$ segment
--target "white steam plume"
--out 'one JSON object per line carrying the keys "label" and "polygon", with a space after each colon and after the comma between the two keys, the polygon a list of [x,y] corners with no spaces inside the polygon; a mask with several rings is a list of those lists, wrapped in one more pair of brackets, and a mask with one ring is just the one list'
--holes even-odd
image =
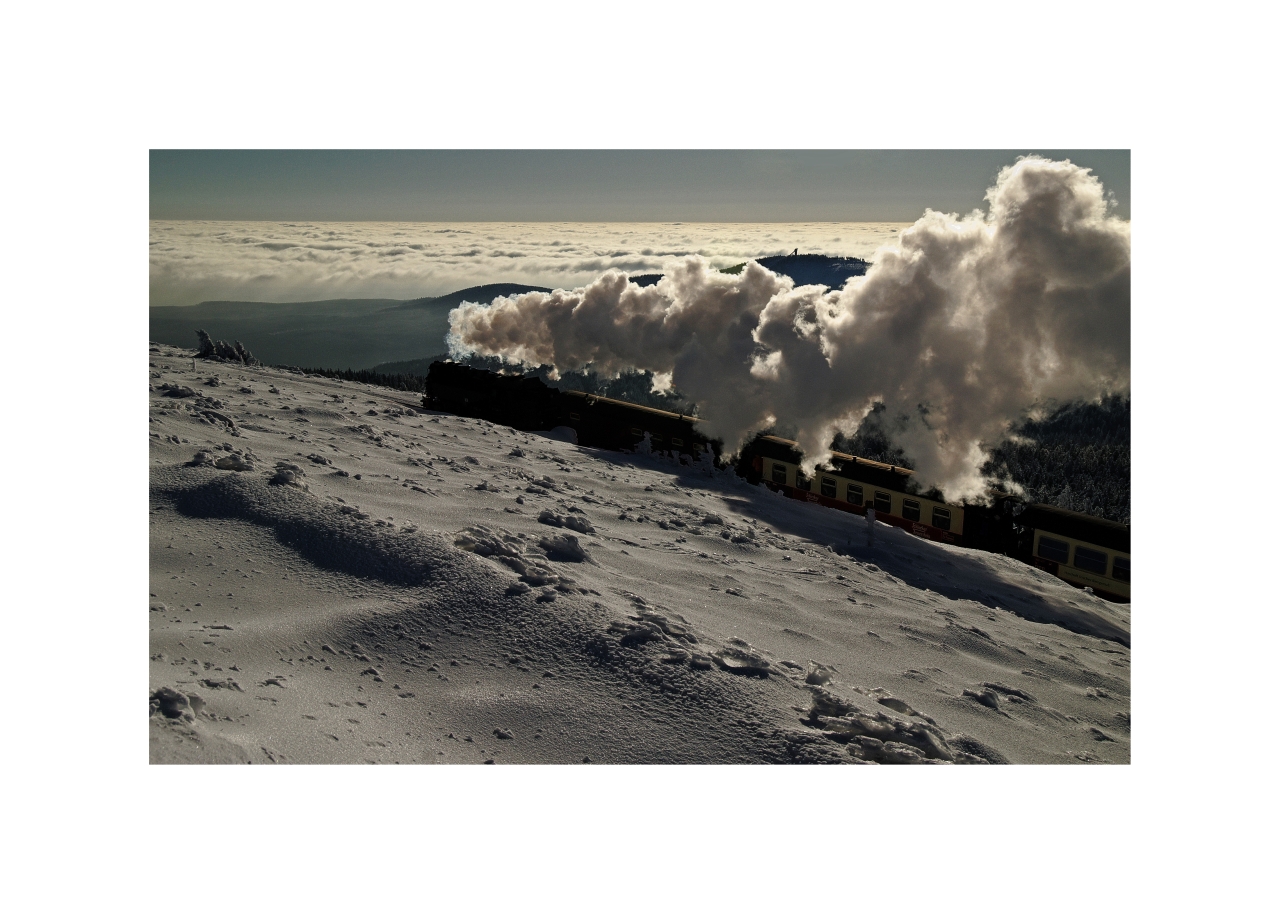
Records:
{"label": "white steam plume", "polygon": [[896,432],[899,444],[915,460],[922,483],[939,485],[951,500],[982,496],[982,443],[996,443],[1027,408],[1046,399],[1067,400],[1129,389],[1130,224],[1110,214],[1103,186],[1086,168],[1029,156],[1004,169],[987,193],[988,210],[961,217],[928,211],[891,246],[881,247],[869,272],[835,291],[816,286],[799,287],[752,262],[737,277],[716,272],[700,256],[669,263],[659,284],[641,289],[613,270],[582,289],[497,298],[490,306],[466,303],[451,314],[451,346],[455,352],[494,355],[525,365],[549,364],[560,372],[592,366],[606,376],[631,368],[669,375],[675,387],[701,405],[711,430],[733,448],[776,419],[795,426],[809,467],[827,457],[835,431],[853,432],[877,399],[907,421]]}

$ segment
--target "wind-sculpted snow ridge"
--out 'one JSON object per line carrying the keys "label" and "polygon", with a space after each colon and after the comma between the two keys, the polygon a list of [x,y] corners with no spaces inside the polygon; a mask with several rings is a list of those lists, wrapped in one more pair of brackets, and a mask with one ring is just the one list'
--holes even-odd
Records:
{"label": "wind-sculpted snow ridge", "polygon": [[607,615],[583,599],[570,606],[572,586],[560,579],[555,600],[545,602],[535,590],[441,590],[419,604],[391,613],[359,618],[331,632],[333,643],[375,645],[382,677],[421,668],[444,685],[471,682],[465,677],[495,663],[532,678],[540,694],[557,703],[553,713],[529,714],[526,707],[493,708],[492,722],[539,760],[537,749],[552,750],[567,733],[589,734],[591,758],[619,763],[758,763],[800,761],[845,761],[835,747],[800,758],[787,747],[808,735],[802,726],[780,727],[775,709],[792,699],[793,689],[786,681],[743,681],[699,660],[696,654],[666,647],[665,638],[636,638],[630,623],[604,625]]}
{"label": "wind-sculpted snow ridge", "polygon": [[[1078,606],[1056,606],[1032,597],[1010,604],[1009,609],[1017,615],[1031,621],[1056,625],[1073,632],[1105,639],[1127,647],[1131,647],[1128,625],[1128,614],[1105,606],[1094,609]],[[1107,618],[1107,612],[1114,618]]]}
{"label": "wind-sculpted snow ridge", "polygon": [[890,698],[880,698],[878,703],[918,720],[901,720],[878,710],[869,713],[815,685],[809,717],[811,723],[820,727],[825,737],[846,745],[850,756],[859,761],[886,764],[927,764],[950,763],[973,764],[1008,763],[1002,755],[974,738],[962,735],[951,738],[933,720],[919,715],[903,702]]}
{"label": "wind-sculpted snow ridge", "polygon": [[442,537],[411,532],[381,523],[363,521],[352,507],[320,503],[300,490],[301,472],[294,464],[276,469],[269,483],[237,474],[212,476],[189,486],[164,478],[170,474],[158,473],[160,484],[153,493],[153,498],[171,498],[178,511],[193,518],[236,518],[270,528],[280,541],[322,568],[396,584],[418,586],[442,579],[457,581],[469,573]]}
{"label": "wind-sculpted snow ridge", "polygon": [[[1104,639],[1130,647],[1129,613],[1127,605],[1113,604],[1094,597],[1086,607],[1075,601],[1049,601],[1034,590],[1008,590],[999,596],[988,595],[982,600],[1033,622],[1059,626],[1069,631]],[[911,566],[931,549],[917,538],[896,527],[891,527],[878,534],[887,540],[888,549],[881,555],[879,567],[888,573],[909,580],[918,577]],[[969,555],[975,563],[988,566],[1017,561],[975,551]],[[968,587],[944,584],[936,585],[940,593],[962,594]],[[850,547],[836,543],[832,547],[839,552],[850,552]],[[1035,576],[1056,580],[1051,574],[1034,570]]]}

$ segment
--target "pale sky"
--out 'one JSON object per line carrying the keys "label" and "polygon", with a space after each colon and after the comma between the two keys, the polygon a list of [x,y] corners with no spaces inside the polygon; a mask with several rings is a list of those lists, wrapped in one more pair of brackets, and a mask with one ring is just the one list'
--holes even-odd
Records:
{"label": "pale sky", "polygon": [[1092,169],[1114,195],[1120,217],[1130,218],[1130,151],[1026,149],[1022,150],[895,151],[587,150],[305,151],[275,150],[152,150],[150,157],[150,218],[159,220],[501,222],[573,221],[578,222],[913,222],[927,209],[964,213],[979,207],[1000,169],[1027,153],[1068,160]]}

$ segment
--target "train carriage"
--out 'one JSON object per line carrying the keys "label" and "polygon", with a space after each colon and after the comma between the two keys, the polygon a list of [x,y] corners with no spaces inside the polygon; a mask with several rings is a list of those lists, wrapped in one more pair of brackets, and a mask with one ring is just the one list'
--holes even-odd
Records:
{"label": "train carriage", "polygon": [[579,445],[619,450],[634,450],[648,434],[653,451],[698,456],[709,446],[718,458],[721,442],[709,439],[696,427],[703,421],[695,417],[639,405],[579,391],[550,388],[539,378],[495,373],[449,361],[437,361],[431,365],[422,407],[483,419],[525,431],[572,427]]}
{"label": "train carriage", "polygon": [[698,418],[577,391],[561,391],[560,424],[574,429],[579,444],[618,450],[635,450],[647,433],[652,450],[656,452],[679,454],[695,457],[703,453],[705,447],[711,446],[715,454],[719,455],[719,442],[707,439],[696,427],[704,421]]}
{"label": "train carriage", "polygon": [[1130,602],[1130,531],[1127,525],[1043,504],[1029,504],[1013,519],[1030,540],[1026,545],[1031,563],[1079,587],[1088,587],[1097,595],[1113,601]]}
{"label": "train carriage", "polygon": [[748,477],[790,497],[865,516],[867,508],[874,508],[877,521],[900,527],[917,536],[940,542],[964,545],[964,508],[909,492],[912,470],[837,452],[832,453],[828,466],[818,468],[812,476],[803,473],[800,465],[803,455],[793,441],[767,435],[758,437],[744,449],[739,466],[746,468]]}
{"label": "train carriage", "polygon": [[922,538],[1003,553],[1033,564],[1080,588],[1088,587],[1097,595],[1116,602],[1130,602],[1130,539],[1127,525],[1042,504],[1025,504],[1009,496],[997,497],[991,506],[953,505],[910,492],[911,470],[835,452],[826,466],[817,468],[811,477],[801,471],[802,454],[795,442],[771,436],[760,436],[744,449],[739,466],[751,480],[794,498],[862,515],[874,507],[876,520],[904,529]]}

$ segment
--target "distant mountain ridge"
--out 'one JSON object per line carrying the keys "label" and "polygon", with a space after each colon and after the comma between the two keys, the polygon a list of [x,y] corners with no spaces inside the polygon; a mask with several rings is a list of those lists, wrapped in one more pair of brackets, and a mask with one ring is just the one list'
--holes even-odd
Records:
{"label": "distant mountain ridge", "polygon": [[291,303],[208,301],[189,307],[150,307],[149,330],[151,341],[195,349],[197,330],[205,330],[216,339],[243,342],[265,364],[363,369],[385,362],[420,357],[423,352],[438,352],[445,348],[449,312],[465,300],[487,303],[497,296],[549,290],[538,286],[502,283],[470,287],[441,296],[410,300],[384,299],[337,299]]}
{"label": "distant mountain ridge", "polygon": [[[775,273],[788,276],[798,285],[825,285],[833,289],[839,289],[851,277],[864,275],[871,265],[869,261],[854,257],[846,257],[818,254],[797,254],[754,258],[756,262]],[[662,279],[663,273],[629,275],[630,282],[642,287],[654,285]],[[724,268],[720,272],[732,275],[738,275],[750,260]]]}
{"label": "distant mountain ridge", "polygon": [[[849,278],[864,275],[871,264],[867,261],[857,257],[843,257],[815,254],[794,254],[758,258],[755,262],[780,275],[785,275],[793,279],[797,285],[824,285],[834,289],[840,289]],[[726,272],[735,269],[730,267]]]}
{"label": "distant mountain ridge", "polygon": [[443,307],[455,308],[465,301],[488,303],[499,297],[521,294],[531,291],[544,292],[551,292],[551,288],[511,283],[495,283],[471,287],[438,297],[427,297],[406,301],[395,306],[396,310],[405,309],[419,309]]}

